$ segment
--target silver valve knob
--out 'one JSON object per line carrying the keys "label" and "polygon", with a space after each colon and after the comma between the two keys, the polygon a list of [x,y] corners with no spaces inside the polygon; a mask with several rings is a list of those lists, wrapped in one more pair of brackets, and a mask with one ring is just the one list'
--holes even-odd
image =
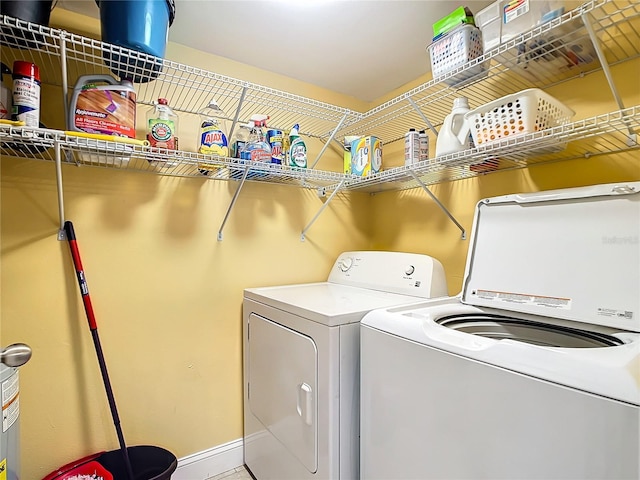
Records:
{"label": "silver valve knob", "polygon": [[22,343],[17,343],[8,346],[0,351],[0,361],[4,364],[10,367],[18,367],[24,365],[31,358],[32,352],[31,348],[27,345]]}

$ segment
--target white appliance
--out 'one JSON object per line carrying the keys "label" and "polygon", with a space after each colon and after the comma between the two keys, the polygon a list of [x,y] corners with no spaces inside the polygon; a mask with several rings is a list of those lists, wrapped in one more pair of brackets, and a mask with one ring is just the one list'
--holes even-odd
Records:
{"label": "white appliance", "polygon": [[376,310],[366,315],[361,324],[361,479],[528,479],[639,479],[640,465],[640,181],[499,197],[480,201],[476,209],[462,292],[458,297],[428,301],[419,306]]}
{"label": "white appliance", "polygon": [[426,255],[371,251],[342,253],[337,259],[326,282],[250,289],[245,289],[243,309],[244,365],[244,462],[257,480],[359,479],[359,323],[361,319],[371,309],[418,303],[425,298],[447,296],[444,271],[440,262]]}

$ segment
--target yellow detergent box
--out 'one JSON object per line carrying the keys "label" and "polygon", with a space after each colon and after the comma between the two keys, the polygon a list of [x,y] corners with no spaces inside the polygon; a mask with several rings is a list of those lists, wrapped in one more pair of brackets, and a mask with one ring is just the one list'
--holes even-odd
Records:
{"label": "yellow detergent box", "polygon": [[382,143],[378,138],[371,136],[365,136],[351,142],[351,173],[360,176],[369,176],[382,171]]}
{"label": "yellow detergent box", "polygon": [[359,136],[345,136],[343,143],[344,148],[343,159],[343,172],[346,174],[351,174],[351,146],[352,142],[360,138]]}

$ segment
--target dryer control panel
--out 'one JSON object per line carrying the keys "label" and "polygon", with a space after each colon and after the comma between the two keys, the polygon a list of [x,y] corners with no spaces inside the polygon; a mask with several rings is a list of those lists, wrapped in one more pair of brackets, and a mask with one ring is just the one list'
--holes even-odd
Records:
{"label": "dryer control panel", "polygon": [[376,251],[355,251],[342,253],[337,259],[330,273],[328,281],[332,283],[340,284],[426,298],[439,297],[448,295],[444,270],[440,262],[436,259],[427,255],[398,252]]}

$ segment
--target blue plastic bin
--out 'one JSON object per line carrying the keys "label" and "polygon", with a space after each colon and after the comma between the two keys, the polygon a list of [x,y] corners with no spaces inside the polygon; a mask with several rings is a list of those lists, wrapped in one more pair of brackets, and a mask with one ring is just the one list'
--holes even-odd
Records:
{"label": "blue plastic bin", "polygon": [[118,49],[106,48],[103,53],[105,61],[114,74],[123,79],[129,79],[136,83],[147,82],[156,78],[162,69],[169,29],[175,17],[175,5],[174,0],[96,0],[100,10],[101,30],[102,41],[114,45],[136,51],[132,54],[124,54]]}

